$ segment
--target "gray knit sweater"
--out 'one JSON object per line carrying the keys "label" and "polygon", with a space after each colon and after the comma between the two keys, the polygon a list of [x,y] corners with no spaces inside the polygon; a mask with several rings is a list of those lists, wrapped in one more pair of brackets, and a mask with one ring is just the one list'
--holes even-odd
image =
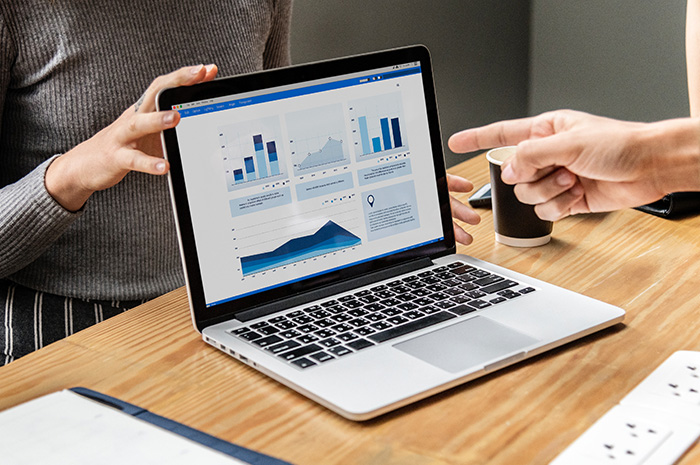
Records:
{"label": "gray knit sweater", "polygon": [[155,77],[186,65],[216,63],[221,77],[289,64],[290,60],[288,40],[292,0],[0,0],[0,276],[36,290],[72,297],[122,300],[154,297],[184,284],[166,178],[131,172],[118,186],[94,194],[80,213],[66,212],[46,191],[43,180],[46,169],[54,155],[64,153],[114,121],[128,107],[135,102]]}

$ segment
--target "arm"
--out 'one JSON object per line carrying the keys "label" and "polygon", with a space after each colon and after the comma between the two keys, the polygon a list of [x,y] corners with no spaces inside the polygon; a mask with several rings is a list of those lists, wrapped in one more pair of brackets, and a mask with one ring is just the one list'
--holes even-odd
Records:
{"label": "arm", "polygon": [[[68,212],[50,196],[44,186],[44,175],[50,160],[39,166],[23,178],[0,186],[0,277],[6,276],[22,268],[35,259],[66,230],[80,214]],[[6,94],[10,84],[11,69],[17,55],[13,40],[6,26],[4,16],[0,12],[0,128],[1,126]],[[5,159],[16,154],[0,153],[0,172]]]}
{"label": "arm", "polygon": [[515,185],[516,196],[525,203],[533,204],[538,215],[544,219],[554,220],[577,213],[608,211],[641,205],[657,200],[668,192],[700,190],[700,119],[688,118],[649,123],[634,123],[615,120],[572,111],[556,111],[525,119],[495,123],[485,127],[467,130],[452,136],[448,145],[456,152],[466,152],[498,146],[517,145],[516,155],[505,164],[502,176],[505,182]]}
{"label": "arm", "polygon": [[700,116],[700,0],[687,0],[686,30],[686,54],[687,70],[688,90],[690,106],[690,115],[694,117]]}

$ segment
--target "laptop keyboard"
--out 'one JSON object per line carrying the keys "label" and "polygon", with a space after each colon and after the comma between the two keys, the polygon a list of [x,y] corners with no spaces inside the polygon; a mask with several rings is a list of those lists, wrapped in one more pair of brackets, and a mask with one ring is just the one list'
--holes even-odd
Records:
{"label": "laptop keyboard", "polygon": [[439,323],[504,302],[537,290],[515,281],[461,262],[455,262],[391,281],[368,289],[327,301],[230,331],[234,335],[304,370],[343,357]]}

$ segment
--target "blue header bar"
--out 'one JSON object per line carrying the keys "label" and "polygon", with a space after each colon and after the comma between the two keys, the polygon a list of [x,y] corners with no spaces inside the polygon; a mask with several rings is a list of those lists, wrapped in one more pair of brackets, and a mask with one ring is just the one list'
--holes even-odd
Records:
{"label": "blue header bar", "polygon": [[373,83],[382,80],[403,77],[409,75],[421,73],[420,65],[416,67],[347,79],[277,92],[241,99],[235,99],[228,101],[184,109],[177,110],[182,118],[210,113],[288,98],[363,84]]}

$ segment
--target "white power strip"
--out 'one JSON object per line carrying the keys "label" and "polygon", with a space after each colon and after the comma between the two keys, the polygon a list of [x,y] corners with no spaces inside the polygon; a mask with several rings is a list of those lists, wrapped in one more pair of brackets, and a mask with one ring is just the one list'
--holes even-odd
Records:
{"label": "white power strip", "polygon": [[648,465],[670,465],[675,463],[700,436],[700,352],[678,351],[667,359],[620,402],[603,416],[557,457],[552,461],[550,465],[586,465],[601,464]]}

